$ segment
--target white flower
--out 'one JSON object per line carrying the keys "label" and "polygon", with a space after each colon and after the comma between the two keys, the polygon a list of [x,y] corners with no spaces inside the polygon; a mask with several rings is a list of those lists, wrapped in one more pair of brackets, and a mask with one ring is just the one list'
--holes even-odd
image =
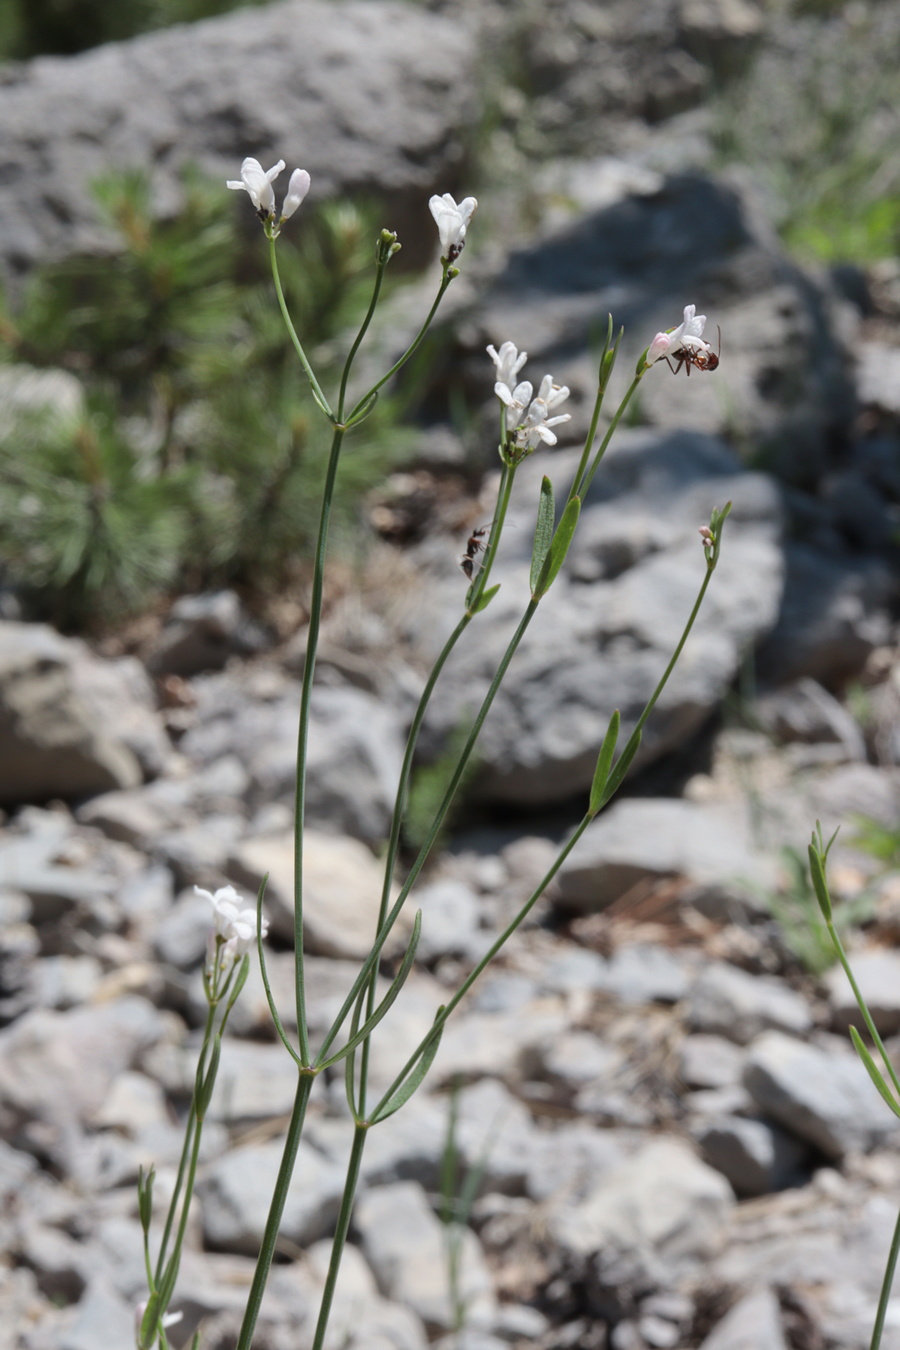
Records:
{"label": "white flower", "polygon": [[[224,967],[241,958],[254,946],[256,939],[256,910],[243,904],[242,897],[231,885],[218,889],[214,894],[197,886],[194,887],[195,893],[209,899],[214,911],[214,928],[210,935],[207,951],[207,964],[210,969],[215,965],[218,951],[218,963]],[[260,923],[260,936],[265,939],[268,931],[268,920],[262,916]]]}
{"label": "white flower", "polygon": [[541,442],[552,445],[557,443],[557,436],[550,428],[572,419],[568,413],[550,416],[551,411],[569,397],[569,387],[555,385],[550,374],[544,377],[536,397],[532,398],[533,389],[529,381],[524,381],[511,392],[507,384],[498,381],[495,385],[495,392],[506,407],[506,428],[519,449],[533,451]]}
{"label": "white flower", "polygon": [[[241,181],[226,181],[228,189],[247,191],[258,213],[264,220],[274,218],[276,214],[276,204],[272,182],[285,169],[285,162],[281,159],[270,170],[264,170],[258,160],[249,156],[241,163]],[[308,192],[310,184],[310,176],[306,170],[295,169],[292,174],[280,219],[282,223],[294,213]]]}
{"label": "white flower", "polygon": [[507,341],[502,344],[498,354],[493,345],[488,345],[487,351],[497,367],[497,381],[509,389],[513,388],[513,382],[527,359],[527,352],[518,352],[513,342]]}
{"label": "white flower", "polygon": [[308,171],[296,169],[292,173],[287,194],[284,201],[281,217],[282,221],[287,220],[296,210],[304,199],[309,189],[311,180]]}
{"label": "white flower", "polygon": [[454,263],[464,248],[468,224],[477,206],[477,200],[473,197],[466,198],[458,204],[448,192],[441,196],[433,195],[429,202],[429,208],[438,226],[443,256],[448,263]]}
{"label": "white flower", "polygon": [[646,362],[648,366],[659,360],[664,358],[681,349],[710,352],[711,346],[701,338],[707,317],[696,313],[695,305],[685,306],[683,321],[677,328],[656,334],[647,351]]}

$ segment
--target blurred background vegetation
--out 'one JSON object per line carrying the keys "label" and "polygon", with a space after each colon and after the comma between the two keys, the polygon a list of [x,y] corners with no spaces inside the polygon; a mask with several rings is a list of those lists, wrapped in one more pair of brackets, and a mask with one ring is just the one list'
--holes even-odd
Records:
{"label": "blurred background vegetation", "polygon": [[[98,209],[121,243],[117,256],[71,260],[34,273],[14,306],[0,300],[0,363],[70,373],[80,397],[67,411],[26,407],[0,427],[0,577],[24,601],[28,612],[70,628],[100,626],[175,592],[229,584],[262,594],[296,576],[310,537],[325,434],[284,337],[259,236],[243,232],[220,183],[187,180],[185,206],[177,220],[153,220],[146,180],[132,173],[96,185]],[[900,18],[894,0],[769,0],[764,41],[743,68],[715,87],[704,111],[714,162],[748,169],[787,246],[806,262],[866,266],[900,253]],[[286,234],[279,252],[291,311],[324,381],[334,377],[338,337],[360,319],[368,297],[376,219],[363,205],[305,205],[300,247]],[[0,61],[70,53],[176,23],[195,21],[266,0],[0,0]],[[346,521],[358,517],[364,495],[410,452],[397,404],[383,399],[364,436],[350,441],[344,471]],[[497,166],[488,117],[475,156],[473,179],[490,180]],[[524,77],[511,44],[508,69],[493,70],[491,79],[519,87]],[[547,24],[542,8],[523,7],[523,23]],[[526,147],[528,99],[514,132]]]}

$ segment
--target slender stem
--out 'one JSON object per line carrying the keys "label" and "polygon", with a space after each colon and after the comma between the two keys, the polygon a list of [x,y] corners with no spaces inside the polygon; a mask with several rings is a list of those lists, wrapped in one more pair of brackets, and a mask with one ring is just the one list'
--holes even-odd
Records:
{"label": "slender stem", "polygon": [[[476,602],[484,588],[484,582],[497,551],[507,511],[515,469],[504,463],[497,496],[483,572],[467,596],[467,609],[445,644],[433,668],[420,698],[407,740],[395,802],[384,870],[384,880],[376,931],[380,931],[385,921],[405,808],[414,755],[423,720],[435,686],[448,658],[476,612]],[[365,1115],[370,1042],[368,1037],[361,1047],[358,1114]],[[366,1017],[371,1016],[374,1006],[377,973],[373,969],[368,988]]]}
{"label": "slender stem", "polygon": [[367,392],[355,405],[346,420],[351,421],[368,399],[384,385],[406,362],[414,353],[422,342],[443,297],[452,279],[445,270],[437,295],[428,314],[417,335],[411,344],[403,354],[386,373]]}
{"label": "slender stem", "polygon": [[395,901],[336,1018],[325,1038],[317,1059],[317,1064],[323,1060],[360,992],[376,966],[382,949],[416,881],[440,831],[484,722],[512,659],[537,609],[539,601],[532,597],[495,673],[475,720],[427,837]]}
{"label": "slender stem", "polygon": [[889,1301],[898,1259],[900,1252],[900,1212],[895,1225],[880,1295],[876,1318],[870,1344],[870,1350],[879,1350]]}
{"label": "slender stem", "polygon": [[849,981],[858,1006],[873,1042],[877,1048],[897,1093],[898,1102],[900,1100],[900,1082],[890,1057],[887,1053],[853,973],[842,943],[832,920],[827,920],[827,927],[840,962]]}
{"label": "slender stem", "polygon": [[579,495],[583,500],[586,495],[595,474],[604,456],[611,439],[630,401],[638,386],[643,375],[643,371],[633,379],[609,425],[596,455],[587,474],[578,486],[577,492],[569,495]]}
{"label": "slender stem", "polygon": [[325,1285],[323,1291],[312,1350],[322,1350],[334,1297],[335,1289],[350,1223],[355,1194],[358,1183],[363,1152],[369,1128],[367,1122],[357,1122],[350,1156]]}
{"label": "slender stem", "polygon": [[379,1113],[401,1085],[420,1057],[443,1027],[452,1013],[482,973],[522,923],[556,875],[594,817],[588,813],[583,819],[529,898],[473,969],[439,1015],[372,1112],[370,1118],[375,1123],[378,1119]]}
{"label": "slender stem", "polygon": [[334,422],[334,416],[309,362],[292,322],[283,291],[277,261],[275,239],[269,239],[270,262],[276,293],[283,318],[293,345],[309,380],[316,401],[332,422]]}
{"label": "slender stem", "polygon": [[[461,618],[442,649],[423,689],[408,735],[396,794],[384,867],[384,879],[378,914],[376,933],[380,932],[385,922],[407,800],[414,756],[422,724],[434,689],[448,658],[473,617],[468,611]],[[367,1037],[360,1050],[360,1084],[357,1112],[360,1117],[365,1114],[365,1103],[370,1041]],[[374,1009],[377,973],[377,968],[373,967],[368,986],[365,1018],[370,1017]]]}
{"label": "slender stem", "polygon": [[[591,420],[580,461],[572,482],[567,502],[577,495],[578,488],[584,475],[596,433],[602,406],[608,386],[609,371],[604,379],[604,359],[601,358],[600,368],[601,374]],[[605,359],[607,349],[605,346],[603,355]],[[605,450],[604,445],[601,456]]]}
{"label": "slender stem", "polygon": [[490,528],[490,535],[483,566],[471,589],[470,594],[467,598],[467,611],[471,614],[477,611],[477,602],[485,589],[496,557],[509,503],[517,466],[504,463],[502,471],[495,511]]}
{"label": "slender stem", "polygon": [[337,415],[337,421],[343,424],[346,390],[353,362],[373,317],[377,304],[384,277],[388,256],[384,256],[377,261],[375,282],[369,306],[358,333],[351,346],[346,359],[342,375],[339,392]]}
{"label": "slender stem", "polygon": [[156,1281],[152,1288],[157,1286],[162,1277],[169,1243],[191,1151],[192,1137],[197,1125],[197,1091],[203,1075],[215,1017],[216,1005],[212,1003],[208,1008],[202,1043],[191,1101],[173,1194],[170,1202],[156,1263]]}
{"label": "slender stem", "polygon": [[298,733],[294,823],[294,938],[296,1009],[300,1057],[305,1067],[311,1063],[305,1001],[305,980],[303,934],[303,842],[305,815],[307,756],[311,697],[321,619],[329,522],[338,465],[344,434],[343,429],[335,428],[323,492],[319,526],[316,545],[305,662],[302,680]]}
{"label": "slender stem", "polygon": [[275,1250],[284,1209],[301,1137],[306,1110],[314,1079],[313,1073],[305,1072],[300,1074],[281,1162],[238,1340],[235,1350],[250,1350],[251,1344]]}

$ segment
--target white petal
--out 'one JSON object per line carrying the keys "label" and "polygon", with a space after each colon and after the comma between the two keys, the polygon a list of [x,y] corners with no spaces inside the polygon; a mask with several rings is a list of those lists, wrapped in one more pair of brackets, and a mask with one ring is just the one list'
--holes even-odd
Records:
{"label": "white petal", "polygon": [[303,201],[309,190],[311,180],[308,171],[296,169],[292,173],[287,194],[282,209],[282,219],[286,220],[292,215]]}

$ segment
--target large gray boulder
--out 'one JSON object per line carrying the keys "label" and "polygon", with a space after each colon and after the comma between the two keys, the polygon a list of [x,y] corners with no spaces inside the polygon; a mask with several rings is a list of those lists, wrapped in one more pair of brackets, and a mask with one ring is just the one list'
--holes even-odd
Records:
{"label": "large gray boulder", "polygon": [[160,772],[170,753],[169,742],[157,713],[152,686],[141,666],[133,658],[107,663],[95,657],[83,642],[62,637],[47,625],[0,621],[0,804],[11,805],[57,798],[69,800],[111,790],[136,787],[147,774]]}
{"label": "large gray boulder", "polygon": [[[461,134],[478,114],[474,85],[475,45],[466,26],[412,5],[355,0],[344,3],[293,0],[94,49],[72,58],[41,58],[7,72],[0,93],[0,121],[4,128],[4,170],[0,196],[0,271],[23,271],[37,262],[109,247],[90,195],[90,183],[115,168],[151,169],[156,208],[162,213],[178,208],[180,169],[194,163],[211,174],[223,181],[235,178],[242,158],[249,153],[269,164],[280,158],[310,170],[316,196],[355,191],[390,198],[393,210],[385,224],[400,229],[432,191],[452,189],[463,155]],[[424,227],[404,247],[427,257],[437,239]]]}
{"label": "large gray boulder", "polygon": [[[647,726],[636,766],[645,765],[687,741],[713,712],[738,672],[742,656],[776,621],[781,592],[780,505],[776,486],[762,475],[746,473],[722,443],[701,433],[624,431],[614,441],[588,495],[566,567],[541,605],[514,659],[479,740],[480,769],[475,790],[484,797],[527,804],[564,799],[588,787],[610,715],[621,710],[623,744],[662,675],[690,613],[706,569],[697,531],[714,506],[734,500],[719,566],[686,649]],[[483,621],[474,624],[451,659],[430,708],[426,726],[434,747],[476,711],[529,598],[528,572],[540,478],[546,472],[563,498],[578,455],[567,451],[533,458],[520,470],[510,521],[493,578],[503,583]],[[409,635],[424,657],[434,658],[460,612],[466,585],[455,565],[451,541]]]}

